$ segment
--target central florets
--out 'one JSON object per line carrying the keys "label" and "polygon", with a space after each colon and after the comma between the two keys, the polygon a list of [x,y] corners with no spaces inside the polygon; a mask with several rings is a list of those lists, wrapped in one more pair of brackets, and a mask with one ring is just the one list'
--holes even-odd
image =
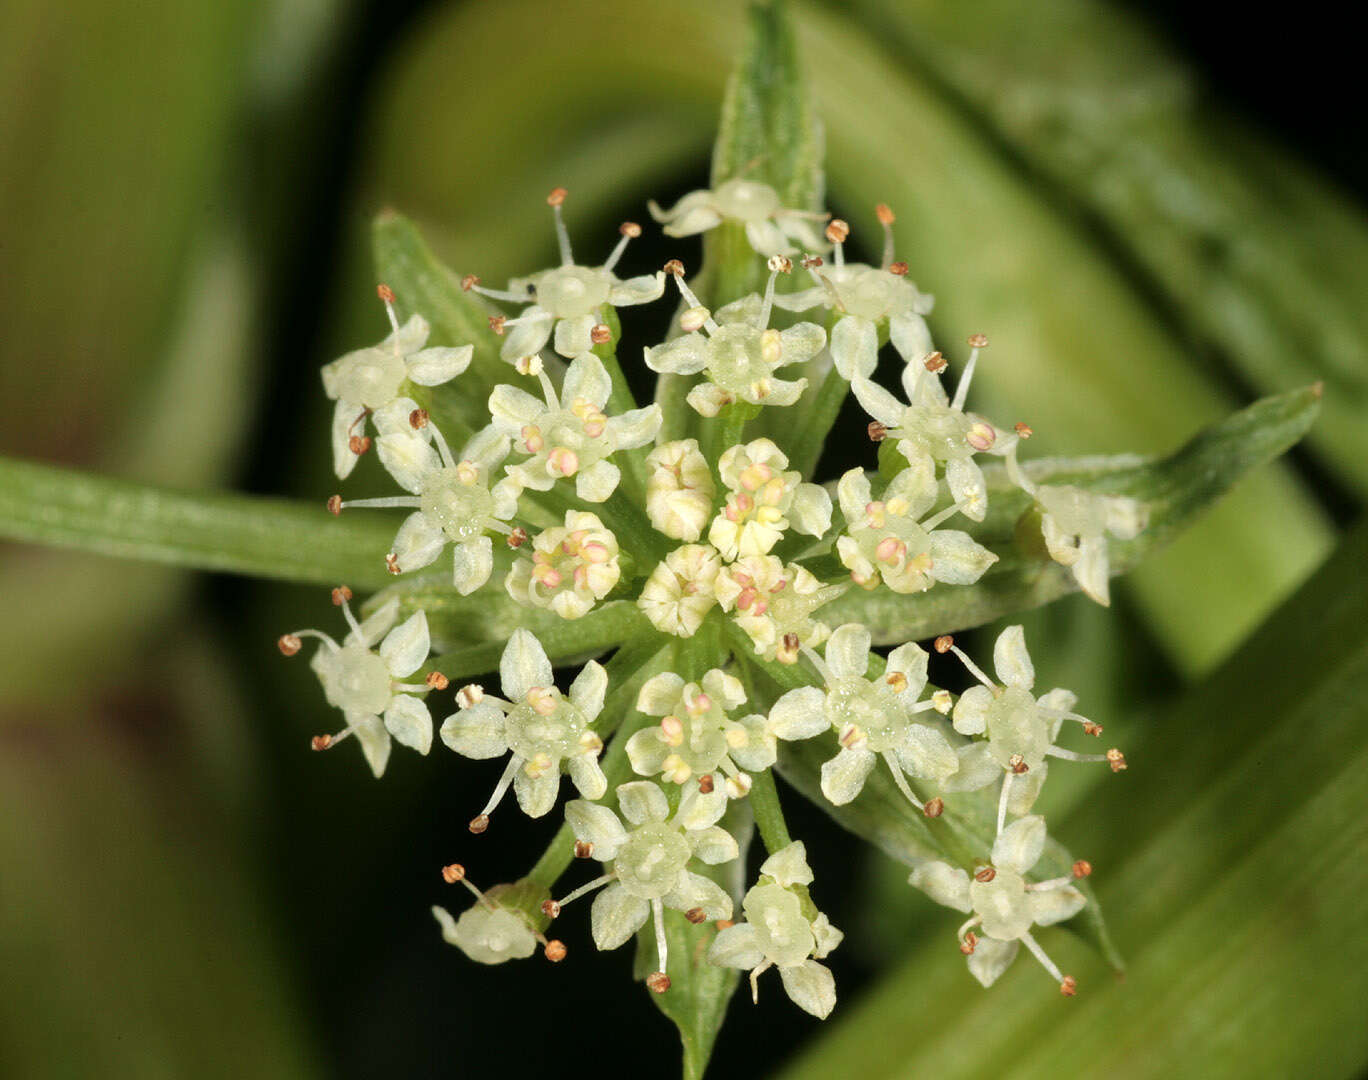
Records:
{"label": "central florets", "polygon": [[673,890],[691,855],[689,843],[676,827],[662,822],[650,822],[632,831],[623,845],[614,864],[620,882],[628,893],[648,900],[660,899]]}
{"label": "central florets", "polygon": [[482,480],[478,467],[470,462],[464,461],[455,466],[434,471],[425,476],[420,494],[420,510],[438,524],[450,541],[461,543],[482,535],[489,521],[494,518],[495,499]]}
{"label": "central florets", "polygon": [[549,271],[540,277],[536,284],[536,300],[538,305],[557,318],[574,318],[594,313],[608,301],[612,285],[612,275],[598,268],[570,265]]}

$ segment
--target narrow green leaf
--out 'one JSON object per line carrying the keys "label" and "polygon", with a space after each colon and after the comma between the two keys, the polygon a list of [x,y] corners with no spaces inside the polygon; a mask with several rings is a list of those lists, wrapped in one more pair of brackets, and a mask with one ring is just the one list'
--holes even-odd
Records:
{"label": "narrow green leaf", "polygon": [[[896,1077],[1057,1076],[1064,1061],[1077,1076],[1356,1076],[1368,1056],[1361,1004],[1368,992],[1368,940],[1343,921],[1359,909],[1368,877],[1362,853],[1368,835],[1361,808],[1368,797],[1368,577],[1368,526],[1360,526],[1315,576],[1203,685],[1169,709],[1157,710],[1119,783],[1110,778],[1062,831],[1087,838],[1098,890],[1108,903],[1131,964],[1124,982],[1090,978],[1084,961],[1078,1000],[1063,1004],[1037,971],[1021,964],[987,993],[970,982],[954,949],[950,920],[945,920],[946,944],[917,952],[787,1076],[827,1077],[835,1066],[877,1080]],[[1289,647],[1305,643],[1312,647],[1290,677]],[[1064,944],[1060,951],[1068,969],[1077,961]]]}
{"label": "narrow green leaf", "polygon": [[0,538],[82,550],[108,556],[313,584],[347,583],[360,588],[375,588],[390,582],[383,557],[390,548],[398,524],[382,515],[349,515],[334,518],[320,505],[224,493],[189,493],[28,462],[0,458]]}
{"label": "narrow green leaf", "polygon": [[[1307,433],[1319,412],[1320,385],[1261,400],[1203,431],[1166,459],[1149,460],[1133,457],[1043,460],[1027,467],[1028,474],[1041,481],[1073,484],[1093,491],[1134,497],[1148,504],[1149,526],[1134,540],[1110,542],[1112,574],[1126,573],[1151,555],[1224,495],[1249,471],[1280,456]],[[1077,588],[1067,569],[1018,547],[1013,538],[1014,524],[1030,503],[1029,497],[1008,485],[1000,467],[985,470],[990,489],[988,518],[969,531],[1000,558],[975,586],[939,586],[921,595],[901,596],[882,589],[871,592],[853,589],[822,609],[822,618],[833,625],[851,621],[866,623],[879,643],[890,644],[966,629],[1045,604]]]}

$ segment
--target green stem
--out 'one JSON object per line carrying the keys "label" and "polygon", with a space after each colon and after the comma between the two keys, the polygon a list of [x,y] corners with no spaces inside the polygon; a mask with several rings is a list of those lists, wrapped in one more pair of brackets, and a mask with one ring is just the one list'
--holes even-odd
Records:
{"label": "green stem", "polygon": [[810,478],[817,465],[828,434],[835,424],[838,415],[848,393],[849,385],[833,366],[826,374],[820,387],[793,435],[797,438],[786,440],[791,449],[789,466],[800,471],[805,478]]}
{"label": "green stem", "polygon": [[751,775],[753,783],[748,797],[758,830],[768,852],[773,854],[790,844],[791,840],[782,810],[772,772],[769,768]]}
{"label": "green stem", "polygon": [[563,824],[539,859],[528,873],[525,879],[549,891],[551,890],[573,860],[575,839],[569,824]]}

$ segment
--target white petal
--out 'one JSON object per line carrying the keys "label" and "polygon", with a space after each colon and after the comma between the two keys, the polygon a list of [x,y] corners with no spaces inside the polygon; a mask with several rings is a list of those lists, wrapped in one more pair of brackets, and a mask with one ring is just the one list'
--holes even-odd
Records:
{"label": "white petal", "polygon": [[611,950],[619,947],[631,938],[645,923],[650,915],[650,905],[648,901],[630,894],[619,884],[611,884],[595,897],[591,911],[591,932],[597,948],[601,950]]}
{"label": "white petal", "polygon": [[835,677],[863,677],[867,668],[872,639],[870,633],[863,624],[847,623],[833,631],[825,647],[824,655],[827,665]]}
{"label": "white petal", "polygon": [[835,805],[843,805],[853,800],[860,792],[876,761],[876,756],[868,750],[842,749],[837,755],[822,766],[821,775],[821,788],[825,797]]}
{"label": "white petal", "polygon": [[747,221],[744,227],[745,233],[753,249],[759,254],[764,256],[792,253],[794,249],[778,226],[768,221]]}
{"label": "white petal", "polygon": [[460,451],[458,459],[471,461],[488,471],[493,469],[504,460],[509,450],[509,437],[507,433],[491,423],[473,434]]}
{"label": "white petal", "polygon": [[1040,926],[1053,925],[1073,917],[1086,905],[1086,896],[1071,885],[1055,889],[1033,892],[1029,896],[1033,921]]}
{"label": "white petal", "polygon": [[554,320],[553,315],[534,305],[524,310],[519,317],[519,321],[508,329],[500,351],[501,357],[512,364],[522,358],[539,354],[551,336]]}
{"label": "white petal", "polygon": [[538,639],[529,631],[521,627],[514,630],[502,654],[500,665],[501,684],[505,695],[515,702],[520,702],[533,687],[550,688],[553,684],[552,666]]}
{"label": "white petal", "polygon": [[898,696],[909,703],[915,701],[927,684],[929,656],[922,648],[914,643],[909,642],[893,650],[889,655],[886,666],[886,672],[901,672],[907,678],[907,688]]}
{"label": "white petal", "polygon": [[844,378],[850,381],[857,377],[868,378],[873,375],[877,364],[878,341],[876,327],[867,319],[847,315],[838,321],[831,334],[831,352],[837,372]]}
{"label": "white petal", "polygon": [[725,405],[733,400],[729,394],[712,382],[704,381],[692,387],[686,396],[686,401],[696,412],[705,417],[715,417]]}
{"label": "white petal", "polygon": [[678,675],[671,672],[663,672],[648,679],[641,687],[636,706],[637,710],[651,716],[665,716],[674,708],[685,685],[685,681]]}
{"label": "white petal", "polygon": [[593,857],[602,862],[611,861],[627,838],[627,833],[621,822],[611,809],[596,802],[580,799],[568,802],[565,807],[566,821],[577,839],[593,845]]}
{"label": "white petal", "polygon": [[931,899],[937,903],[965,913],[971,911],[969,877],[966,871],[938,860],[923,863],[914,868],[909,877],[909,883],[922,891]]}
{"label": "white petal", "polygon": [[380,646],[379,652],[391,674],[397,678],[403,678],[413,673],[425,662],[430,652],[431,643],[425,612],[420,609],[388,634]]}
{"label": "white petal", "polygon": [[935,349],[928,326],[920,315],[910,312],[904,312],[890,317],[890,341],[912,371],[916,369],[912,366],[921,367],[925,357]]}
{"label": "white petal", "polygon": [[813,882],[814,876],[807,862],[805,847],[803,841],[794,841],[769,857],[761,864],[760,873],[772,877],[782,886],[808,885]]}
{"label": "white petal", "polygon": [[338,479],[345,479],[353,470],[360,457],[350,450],[350,437],[358,432],[352,427],[362,409],[344,401],[338,401],[334,409],[331,431],[334,471]]}
{"label": "white petal", "polygon": [[727,810],[728,800],[726,793],[720,785],[708,793],[701,792],[696,785],[687,785],[682,796],[674,818],[675,822],[688,831],[703,830],[716,824]]}
{"label": "white petal", "polygon": [[415,511],[406,518],[395,537],[393,548],[397,566],[404,572],[416,570],[431,564],[440,554],[447,541],[445,532],[421,511]]}
{"label": "white petal", "polygon": [[391,738],[379,716],[347,712],[345,716],[361,746],[365,757],[375,777],[380,778],[383,774],[390,754]]}
{"label": "white petal", "polygon": [[941,782],[958,771],[959,760],[955,751],[940,731],[925,724],[911,724],[897,749],[897,757],[905,772],[917,778]]}
{"label": "white petal", "polygon": [[513,784],[515,795],[520,807],[527,816],[534,818],[544,816],[554,807],[560,786],[560,769],[552,768],[534,777],[528,775],[521,766],[515,773]]}
{"label": "white petal", "polygon": [[437,347],[425,349],[410,355],[406,361],[409,379],[418,385],[437,386],[454,378],[467,370],[473,355],[473,345],[458,347]]}
{"label": "white petal", "polygon": [[747,923],[738,923],[719,931],[709,948],[707,956],[709,963],[719,966],[749,969],[757,967],[764,962],[764,953],[760,945],[756,928]]}
{"label": "white petal", "polygon": [[778,968],[785,990],[792,1001],[806,1012],[820,1019],[825,1019],[835,1007],[836,997],[834,977],[828,968],[814,960],[809,959],[797,966],[782,966]]}
{"label": "white petal", "polygon": [[720,826],[713,826],[697,832],[691,836],[694,846],[693,855],[705,864],[714,865],[729,861],[738,857],[739,849],[736,839],[728,832]]}
{"label": "white petal", "polygon": [[1119,497],[1107,497],[1103,499],[1105,520],[1105,529],[1120,540],[1133,539],[1145,527],[1147,514],[1145,505],[1134,499]]}
{"label": "white petal", "polygon": [[440,730],[441,740],[454,752],[473,759],[488,759],[498,757],[507,752],[508,744],[505,735],[505,719],[503,711],[490,701],[481,701],[469,708],[452,714],[445,719]]}
{"label": "white petal", "polygon": [[946,483],[952,497],[964,515],[974,521],[983,521],[987,510],[986,486],[981,469],[973,460],[966,458],[946,461]]}
{"label": "white petal", "polygon": [[705,206],[696,206],[682,213],[676,219],[665,225],[662,231],[668,236],[683,237],[703,232],[715,227],[721,223],[722,217],[717,211]]}
{"label": "white petal", "polygon": [[653,371],[684,375],[699,373],[707,366],[709,352],[706,339],[700,333],[682,335],[657,347],[645,349],[645,365]]}
{"label": "white petal", "polygon": [[613,388],[611,379],[600,358],[592,354],[579,356],[571,362],[564,377],[561,396],[567,408],[579,398],[601,408],[606,404]]}
{"label": "white petal", "polygon": [[615,449],[632,449],[646,445],[654,439],[659,431],[663,421],[663,414],[659,404],[653,404],[644,408],[630,411],[619,416],[610,417],[606,425],[606,434]]}
{"label": "white petal", "polygon": [[666,797],[657,784],[649,781],[635,781],[620,785],[617,789],[617,795],[621,812],[626,820],[634,826],[649,822],[662,822],[669,816],[669,806]]}
{"label": "white petal", "polygon": [[781,365],[805,362],[821,351],[826,343],[826,333],[819,325],[809,322],[801,322],[781,332]]}
{"label": "white petal", "polygon": [[721,326],[737,324],[749,325],[759,329],[764,329],[760,322],[760,316],[762,312],[762,299],[757,293],[751,293],[716,310],[713,314],[714,320]]}
{"label": "white petal", "polygon": [[787,294],[777,293],[773,299],[774,305],[780,309],[792,312],[802,312],[827,303],[831,295],[824,286],[818,285],[805,290]]}
{"label": "white petal", "polygon": [[515,436],[525,425],[537,423],[548,409],[544,401],[521,389],[507,384],[499,384],[491,393],[488,404],[493,422],[501,431]]}
{"label": "white petal", "polygon": [[947,792],[966,791],[977,791],[1003,778],[1003,768],[992,758],[988,741],[978,740],[957,748],[956,753],[959,760],[959,769],[942,783],[942,789]]}
{"label": "white petal", "polygon": [[430,751],[433,733],[432,719],[427,706],[415,696],[400,693],[394,697],[383,718],[386,729],[396,741],[425,755]]}
{"label": "white petal", "polygon": [[992,848],[992,860],[994,866],[1021,874],[1025,873],[1033,867],[1042,853],[1046,838],[1046,827],[1043,817],[1032,815],[1015,820],[999,834]]}
{"label": "white petal", "polygon": [[395,481],[403,488],[413,494],[420,493],[424,478],[441,467],[440,459],[429,442],[414,432],[383,435],[376,440],[376,449],[381,463]]}
{"label": "white petal", "polygon": [[568,692],[569,699],[583,714],[586,720],[592,722],[602,709],[608,684],[608,677],[602,665],[596,661],[589,661],[581,670],[572,683]]}
{"label": "white petal", "polygon": [[585,799],[597,800],[602,798],[607,792],[607,780],[595,755],[590,753],[580,753],[565,759],[565,768],[576,788]]}
{"label": "white petal", "polygon": [[851,469],[842,475],[838,483],[837,491],[840,506],[849,526],[853,527],[863,519],[865,508],[872,500],[872,489],[868,478],[863,469],[857,467]]}
{"label": "white petal", "polygon": [[[370,649],[393,627],[397,619],[399,610],[399,597],[392,596],[360,622],[361,635],[359,640]],[[348,641],[352,640],[356,635],[348,634]]]}
{"label": "white petal", "polygon": [[787,515],[797,531],[810,536],[822,536],[830,527],[833,507],[830,496],[824,487],[809,483],[800,483],[797,489]]}
{"label": "white petal", "polygon": [[967,532],[944,529],[931,532],[929,553],[932,559],[932,574],[936,581],[957,585],[973,584],[979,580],[989,567],[998,561],[998,556],[973,540]]}
{"label": "white petal", "polygon": [[1048,776],[1049,763],[1044,761],[1030,769],[1028,773],[1022,775],[1010,774],[1010,788],[1008,794],[1008,812],[1015,816],[1023,816],[1029,814]]}
{"label": "white petal", "polygon": [[830,727],[825,714],[825,695],[821,689],[809,686],[788,691],[777,700],[769,713],[768,728],[776,737],[788,740],[805,739],[816,735]]}
{"label": "white petal", "polygon": [[1080,544],[1078,557],[1071,568],[1072,574],[1083,592],[1090,598],[1104,607],[1110,605],[1109,594],[1109,564],[1106,539],[1089,537]]}
{"label": "white petal", "polygon": [[982,685],[977,685],[967,689],[956,703],[953,712],[953,725],[955,730],[962,735],[975,735],[985,732],[987,712],[993,701],[992,692]]}
{"label": "white petal", "polygon": [[[561,318],[555,325],[553,347],[558,354],[564,357],[573,359],[590,353],[593,347],[591,333],[597,321],[594,315],[588,314],[573,318]],[[574,396],[568,392],[564,395],[566,402],[573,402]]]}
{"label": "white petal", "polygon": [[378,348],[391,349],[397,346],[400,354],[405,356],[418,350],[425,344],[430,332],[429,324],[421,315],[413,314],[397,331],[388,335]]}
{"label": "white petal", "polygon": [[493,549],[491,537],[481,536],[453,546],[453,584],[460,595],[468,595],[476,591],[488,581],[493,569]]}
{"label": "white petal", "polygon": [[895,427],[900,424],[905,411],[904,406],[886,390],[867,379],[857,378],[852,380],[851,387],[862,408],[874,419],[890,427]]}
{"label": "white petal", "polygon": [[802,395],[808,384],[808,379],[788,380],[775,378],[769,381],[769,391],[767,395],[752,402],[766,405],[782,407],[796,403]]}
{"label": "white petal", "polygon": [[1002,941],[984,936],[979,939],[974,953],[967,957],[967,963],[970,973],[985,987],[991,986],[1006,970],[1016,957],[1020,944],[1018,940]]}
{"label": "white petal", "polygon": [[676,910],[687,911],[696,908],[701,908],[707,921],[731,918],[733,912],[732,899],[717,883],[702,875],[686,871],[675,888],[663,898],[665,905]]}
{"label": "white petal", "polygon": [[580,470],[576,475],[576,494],[586,502],[601,503],[608,499],[616,489],[620,481],[621,475],[619,468],[610,461],[600,460],[586,469]]}
{"label": "white petal", "polygon": [[1005,629],[996,640],[994,648],[994,668],[999,681],[1008,686],[1030,691],[1034,682],[1034,668],[1025,644],[1023,626],[1014,625]]}
{"label": "white petal", "polygon": [[430,426],[415,432],[410,420],[413,411],[419,407],[416,401],[409,397],[400,397],[384,406],[373,411],[371,419],[379,435],[399,434],[416,435],[425,439],[430,439],[431,431]]}
{"label": "white petal", "polygon": [[651,302],[658,299],[663,295],[665,286],[665,276],[662,270],[652,274],[643,275],[617,282],[610,288],[609,304],[615,307],[635,305]]}

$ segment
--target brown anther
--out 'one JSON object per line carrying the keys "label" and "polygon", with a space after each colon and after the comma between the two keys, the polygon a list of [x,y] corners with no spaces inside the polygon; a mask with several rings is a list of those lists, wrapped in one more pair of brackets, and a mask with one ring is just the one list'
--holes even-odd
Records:
{"label": "brown anther", "polygon": [[554,187],[547,196],[547,204],[554,207],[561,206],[564,202],[568,194],[567,188],[559,187]]}
{"label": "brown anther", "polygon": [[489,827],[490,820],[488,814],[480,814],[469,823],[468,828],[471,833],[476,835],[484,833]]}
{"label": "brown anther", "polygon": [[937,653],[942,654],[948,653],[953,646],[954,642],[953,636],[948,634],[939,636],[933,641],[933,647]]}
{"label": "brown anther", "polygon": [[340,515],[343,508],[341,495],[335,494],[330,496],[326,503],[327,512],[335,516]]}
{"label": "brown anther", "polygon": [[519,526],[512,529],[506,540],[507,545],[511,548],[516,549],[527,543],[529,538],[526,530]]}
{"label": "brown anther", "polygon": [[801,265],[806,269],[814,269],[824,265],[824,260],[820,256],[813,254],[805,254],[801,261]]}
{"label": "brown anther", "polygon": [[671,981],[667,974],[658,970],[646,977],[646,985],[653,993],[662,994],[669,990],[671,985]]}
{"label": "brown anther", "polygon": [[1062,996],[1069,997],[1074,997],[1077,993],[1077,981],[1074,976],[1065,976],[1060,985],[1060,992]]}
{"label": "brown anther", "polygon": [[280,637],[277,642],[278,647],[281,653],[287,657],[296,655],[300,651],[302,644],[301,640],[297,635],[291,634],[285,634]]}
{"label": "brown anther", "polygon": [[973,932],[968,930],[960,944],[960,952],[966,956],[974,954],[978,940],[978,936]]}
{"label": "brown anther", "polygon": [[588,859],[593,855],[594,846],[591,841],[577,840],[574,846],[574,857],[580,859]]}
{"label": "brown anther", "polygon": [[395,295],[388,285],[382,283],[377,286],[377,296],[384,302],[390,304],[395,303]]}
{"label": "brown anther", "polygon": [[698,925],[705,921],[706,917],[704,909],[700,907],[695,907],[685,911],[685,917],[691,924]]}
{"label": "brown anther", "polygon": [[369,436],[362,436],[354,435],[349,438],[348,443],[349,448],[352,453],[358,456],[362,455],[368,451],[373,443]]}
{"label": "brown anther", "polygon": [[664,264],[663,271],[667,274],[678,277],[682,277],[685,272],[684,265],[681,260],[675,259],[671,259]]}
{"label": "brown anther", "polygon": [[540,904],[540,909],[544,915],[551,919],[557,918],[561,912],[561,905],[553,899],[547,899]]}
{"label": "brown anther", "polygon": [[929,818],[936,818],[942,815],[944,811],[944,803],[943,799],[939,797],[934,797],[926,803],[923,811],[925,816]]}
{"label": "brown anther", "polygon": [[977,333],[972,335],[967,339],[967,343],[974,348],[982,348],[988,346],[988,339],[986,335],[981,333]]}
{"label": "brown anther", "polygon": [[432,671],[425,677],[425,684],[431,689],[439,691],[447,689],[449,685],[449,679],[442,673],[438,671]]}
{"label": "brown anther", "polygon": [[565,959],[567,953],[567,949],[564,943],[556,938],[548,941],[543,951],[546,959],[553,963],[558,963]]}
{"label": "brown anther", "polygon": [[620,234],[634,239],[640,237],[642,229],[639,223],[629,221],[622,223],[619,227]]}
{"label": "brown anther", "polygon": [[331,590],[331,595],[332,603],[336,606],[341,606],[353,598],[352,590],[345,584],[337,587]]}
{"label": "brown anther", "polygon": [[453,863],[442,867],[441,874],[444,881],[448,884],[455,884],[461,882],[465,877],[465,870],[462,864],[457,863]]}
{"label": "brown anther", "polygon": [[994,880],[996,876],[996,871],[994,867],[990,866],[985,866],[975,872],[974,876],[975,880],[981,883],[988,883]]}
{"label": "brown anther", "polygon": [[477,275],[471,274],[467,274],[461,280],[461,286],[462,290],[467,292],[480,283],[480,279]]}
{"label": "brown anther", "polygon": [[315,751],[322,751],[328,749],[332,742],[332,736],[327,734],[314,736],[311,740],[311,749]]}
{"label": "brown anther", "polygon": [[897,218],[891,208],[885,204],[881,203],[875,206],[876,215],[881,224],[886,225],[890,225],[894,223]]}
{"label": "brown anther", "polygon": [[1128,767],[1123,753],[1119,749],[1113,748],[1107,751],[1105,756],[1113,772],[1123,771]]}
{"label": "brown anther", "polygon": [[888,268],[889,273],[899,277],[906,276],[909,271],[909,267],[907,263],[902,261],[898,261],[891,264]]}
{"label": "brown anther", "polygon": [[933,351],[926,356],[923,361],[925,369],[930,373],[935,374],[945,370],[947,363],[942,353],[938,351]]}
{"label": "brown anther", "polygon": [[735,925],[734,920],[728,919],[715,920],[714,926],[719,931],[727,929]]}
{"label": "brown anther", "polygon": [[1029,425],[1024,422],[1018,422],[1014,425],[1014,429],[1019,438],[1024,439],[1029,439],[1033,434],[1033,430]]}
{"label": "brown anther", "polygon": [[834,219],[826,225],[825,234],[828,241],[834,244],[843,243],[849,236],[850,228],[847,222],[842,219]]}
{"label": "brown anther", "polygon": [[590,335],[591,342],[596,345],[600,345],[608,343],[611,339],[611,331],[608,325],[600,323],[595,325],[591,328]]}
{"label": "brown anther", "polygon": [[1092,721],[1088,721],[1083,724],[1083,729],[1086,734],[1096,736],[1100,736],[1104,730],[1102,725]]}
{"label": "brown anther", "polygon": [[421,408],[416,408],[409,415],[409,422],[411,427],[416,430],[420,430],[428,425],[430,418],[428,410]]}
{"label": "brown anther", "polygon": [[489,316],[487,320],[489,327],[494,334],[498,336],[503,336],[505,324],[508,318],[503,315],[496,315],[494,316]]}
{"label": "brown anther", "polygon": [[870,439],[876,443],[883,441],[887,436],[888,430],[886,425],[877,421],[871,421],[867,427],[867,432]]}
{"label": "brown anther", "polygon": [[385,555],[386,571],[392,575],[398,575],[402,572],[398,562],[396,553],[392,552]]}
{"label": "brown anther", "polygon": [[792,260],[783,255],[778,254],[768,257],[767,263],[767,267],[773,272],[788,274],[792,272]]}
{"label": "brown anther", "polygon": [[701,794],[709,794],[713,792],[715,784],[714,777],[710,774],[704,774],[698,778],[698,788]]}
{"label": "brown anther", "polygon": [[1028,765],[1020,754],[1012,754],[1008,760],[1008,766],[1014,775],[1021,775],[1029,771]]}
{"label": "brown anther", "polygon": [[1075,879],[1079,879],[1087,877],[1091,875],[1092,871],[1091,863],[1086,860],[1081,859],[1074,862],[1072,868],[1072,874]]}

